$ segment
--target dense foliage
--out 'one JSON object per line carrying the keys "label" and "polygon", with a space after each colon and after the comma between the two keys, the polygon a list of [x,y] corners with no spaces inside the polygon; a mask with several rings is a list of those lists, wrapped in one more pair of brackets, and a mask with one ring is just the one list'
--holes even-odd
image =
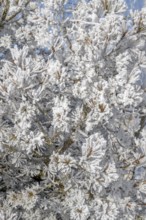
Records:
{"label": "dense foliage", "polygon": [[66,0],[44,0],[40,1],[20,0],[1,0],[0,5],[0,220],[128,220],[144,220],[146,216],[146,112],[146,11],[145,7],[140,11],[132,11],[127,15],[127,7],[124,0],[93,0],[89,1],[81,0],[76,4],[71,4]]}

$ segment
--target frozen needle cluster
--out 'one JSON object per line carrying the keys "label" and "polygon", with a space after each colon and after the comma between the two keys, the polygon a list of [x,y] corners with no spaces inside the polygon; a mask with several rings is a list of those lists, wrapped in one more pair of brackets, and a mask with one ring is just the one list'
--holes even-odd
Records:
{"label": "frozen needle cluster", "polygon": [[28,0],[2,0],[0,4],[0,220],[139,220],[146,220],[146,72],[146,7],[139,11],[132,11],[127,15],[127,7],[124,0],[79,0],[77,4],[72,5],[68,0],[39,0],[34,1]]}

